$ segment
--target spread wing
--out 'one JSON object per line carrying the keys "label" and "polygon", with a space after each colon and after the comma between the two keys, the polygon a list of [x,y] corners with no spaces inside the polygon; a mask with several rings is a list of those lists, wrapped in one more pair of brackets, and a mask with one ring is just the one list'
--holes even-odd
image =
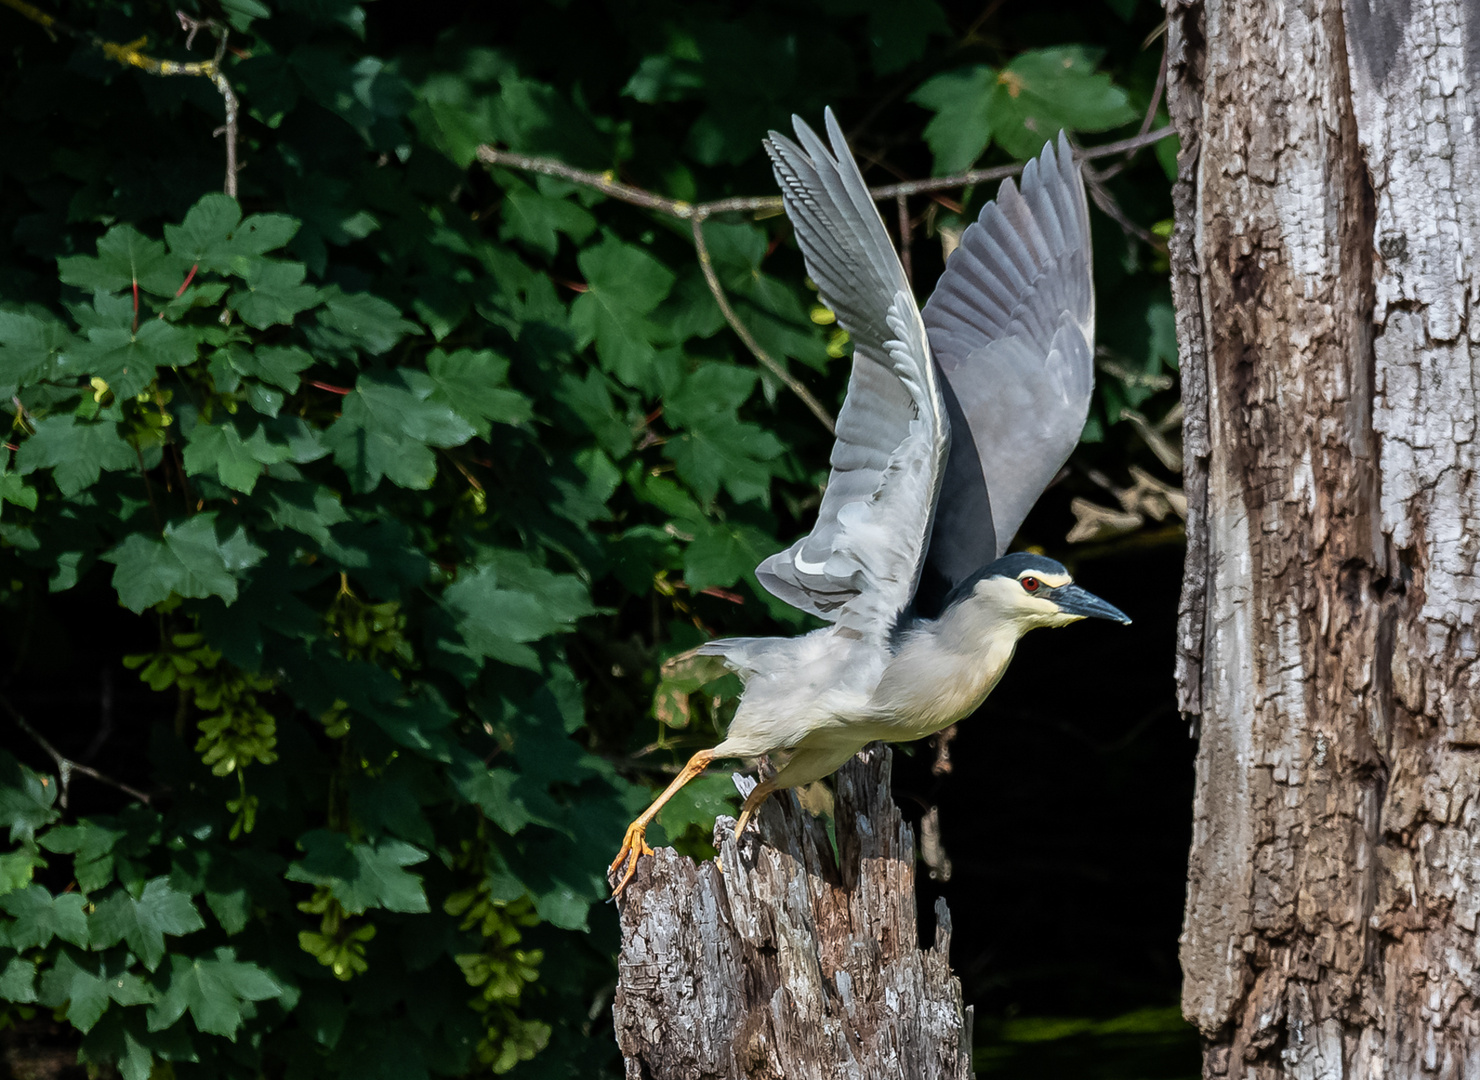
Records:
{"label": "spread wing", "polygon": [[1004,553],[1030,508],[1067,459],[1081,435],[1092,395],[1094,303],[1088,213],[1083,183],[1066,138],[1061,133],[1057,149],[1050,143],[1023,171],[1020,188],[1009,179],[963,235],[922,315],[934,356],[942,372],[951,433],[950,451],[926,571],[949,587]]}
{"label": "spread wing", "polygon": [[948,424],[923,322],[883,223],[831,110],[825,116],[831,151],[801,119],[793,118],[799,144],[772,131],[766,145],[809,275],[855,346],[846,400],[839,414],[829,480],[812,533],[759,565],[756,577],[775,596],[871,640],[881,640],[913,597],[920,575],[949,442]]}

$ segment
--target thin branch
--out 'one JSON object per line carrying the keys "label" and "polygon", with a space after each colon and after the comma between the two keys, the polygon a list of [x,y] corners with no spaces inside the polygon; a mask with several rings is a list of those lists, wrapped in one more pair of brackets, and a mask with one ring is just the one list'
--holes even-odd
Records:
{"label": "thin branch", "polygon": [[[974,185],[1015,176],[1023,170],[1023,163],[962,172],[947,176],[869,188],[874,200],[883,200],[901,195],[912,196]],[[1154,131],[1099,146],[1074,149],[1075,159],[1082,162],[1137,151],[1174,134],[1173,126],[1167,125]]]}
{"label": "thin branch", "polygon": [[[89,766],[71,760],[63,755],[29,723],[7,698],[0,696],[0,704],[19,728],[34,740],[38,745],[57,765],[59,780],[59,807],[67,809],[70,781],[73,773],[80,774],[112,787],[147,805],[152,801],[150,796]],[[2,0],[7,4],[11,0]]]}
{"label": "thin branch", "polygon": [[1166,240],[1153,234],[1127,215],[1104,183],[1104,175],[1087,166],[1083,171],[1089,195],[1099,209],[1119,224],[1124,232],[1133,235],[1153,248],[1164,252],[1168,249]]}
{"label": "thin branch", "polygon": [[224,191],[235,198],[237,191],[237,141],[238,99],[220,68],[226,47],[227,30],[210,20],[197,22],[181,12],[176,12],[183,28],[188,31],[187,48],[200,27],[208,27],[218,34],[218,49],[213,60],[184,63],[157,59],[141,52],[147,40],[142,38],[130,43],[112,42],[93,32],[79,29],[42,11],[24,0],[0,0],[1,4],[40,26],[54,39],[58,32],[90,42],[111,60],[159,76],[195,76],[208,78],[223,97],[226,123],[216,133],[225,133],[227,140],[227,169]]}
{"label": "thin branch", "polygon": [[808,389],[763,349],[739,318],[730,304],[712,264],[712,260],[703,236],[703,219],[695,216],[692,220],[693,236],[699,263],[707,284],[728,323],[762,365],[792,390],[824,425],[831,434],[835,434],[835,423],[829,413]]}
{"label": "thin branch", "polygon": [[[1168,67],[1167,45],[1164,40],[1162,54],[1154,89],[1138,135],[1144,136],[1149,132],[1154,121],[1164,93]],[[1125,159],[1106,167],[1100,174],[1102,180],[1116,175],[1130,164],[1133,154],[1128,154]],[[1151,43],[1149,38],[1146,44]]]}
{"label": "thin branch", "polygon": [[1168,66],[1167,50],[1164,48],[1152,96],[1139,133],[1142,136],[1146,135],[1151,129],[1165,89]]}
{"label": "thin branch", "polygon": [[[685,220],[703,220],[720,213],[737,212],[779,211],[784,207],[780,196],[729,198],[699,203],[670,199],[615,180],[611,173],[597,173],[572,167],[554,159],[502,150],[485,144],[476,149],[477,158],[483,163],[551,176],[593,188],[627,203]],[[1012,164],[938,177],[870,188],[870,194],[877,201],[963,187],[1017,175],[1023,169],[1023,164]],[[1173,126],[1167,126],[1116,142],[1075,150],[1076,160],[1087,161],[1140,150],[1174,134]],[[18,0],[0,0],[1,4]]]}
{"label": "thin branch", "polygon": [[744,211],[782,208],[781,198],[777,196],[746,200],[721,200],[716,203],[698,204],[666,198],[645,190],[616,181],[612,173],[597,173],[572,167],[554,159],[526,155],[485,145],[478,146],[476,156],[483,163],[551,176],[593,188],[619,200],[685,220],[726,211]]}

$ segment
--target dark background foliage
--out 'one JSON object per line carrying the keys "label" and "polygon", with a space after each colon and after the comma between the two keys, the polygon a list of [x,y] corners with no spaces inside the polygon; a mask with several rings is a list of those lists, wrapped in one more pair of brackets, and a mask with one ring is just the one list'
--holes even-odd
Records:
{"label": "dark background foliage", "polygon": [[[806,623],[755,587],[753,564],[806,529],[826,473],[828,433],[738,342],[704,284],[686,225],[563,181],[475,164],[481,142],[543,156],[688,201],[774,193],[760,138],[832,104],[875,184],[1022,159],[1062,125],[1086,145],[1136,134],[1158,83],[1160,10],[1145,0],[1037,6],[812,0],[749,4],[518,4],[228,0],[184,6],[204,27],[190,50],[171,4],[72,0],[45,8],[68,24],[50,33],[9,6],[0,11],[0,386],[12,417],[0,470],[0,826],[0,996],[11,1056],[45,1043],[127,1076],[618,1075],[608,1019],[617,937],[603,872],[625,825],[688,752],[715,739],[736,687],[659,682],[663,660],[713,634],[794,632]],[[1172,708],[1170,665],[1181,548],[1175,510],[1175,361],[1164,253],[1169,141],[1105,180],[1130,229],[1093,210],[1102,353],[1098,395],[1083,446],[1017,538],[1050,551],[1137,622],[1032,636],[981,715],[962,725],[944,776],[926,743],[901,751],[895,795],[915,819],[936,807],[952,875],[929,884],[956,912],[955,965],[978,1015],[978,1066],[986,1075],[1177,1076],[1196,1070],[1195,1048],[1174,1009],[1191,750]],[[704,229],[721,280],[755,337],[834,412],[846,381],[846,345],[815,301],[783,218],[725,215]],[[202,61],[229,26],[222,68],[241,101],[239,197],[223,196],[222,98],[208,78],[139,71],[98,45],[132,43],[159,60]],[[910,201],[913,278],[923,298],[943,264],[941,241],[993,194],[991,185]],[[722,774],[697,782],[653,830],[698,855],[733,789]],[[26,726],[63,756],[131,789],[61,768]]]}

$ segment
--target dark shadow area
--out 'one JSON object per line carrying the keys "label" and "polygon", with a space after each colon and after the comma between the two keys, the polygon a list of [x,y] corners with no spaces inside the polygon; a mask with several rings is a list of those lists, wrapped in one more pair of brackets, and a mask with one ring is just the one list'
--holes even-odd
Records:
{"label": "dark shadow area", "polygon": [[[932,937],[935,896],[947,899],[955,922],[951,961],[977,1014],[978,1069],[983,1076],[1174,1077],[1197,1075],[1197,1037],[1176,1009],[1181,980],[1177,952],[1185,885],[1195,746],[1176,710],[1171,669],[1182,561],[1181,545],[1171,544],[1081,560],[1074,568],[1078,582],[1126,610],[1135,621],[1129,628],[1097,621],[1027,635],[1002,682],[979,712],[960,724],[950,747],[951,773],[937,776],[934,740],[917,744],[896,757],[895,797],[916,824],[930,805],[939,807],[943,847],[952,865],[948,882],[920,873],[922,936]],[[1072,559],[1073,549],[1051,553]]]}

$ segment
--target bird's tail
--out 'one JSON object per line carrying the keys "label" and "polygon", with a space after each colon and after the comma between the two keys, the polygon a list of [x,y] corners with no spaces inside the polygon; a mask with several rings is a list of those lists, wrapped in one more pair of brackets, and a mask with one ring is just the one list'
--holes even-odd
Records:
{"label": "bird's tail", "polygon": [[743,637],[713,640],[670,660],[669,664],[699,657],[718,657],[726,667],[747,681],[760,670],[763,658],[770,652],[790,644],[790,639],[774,637]]}

